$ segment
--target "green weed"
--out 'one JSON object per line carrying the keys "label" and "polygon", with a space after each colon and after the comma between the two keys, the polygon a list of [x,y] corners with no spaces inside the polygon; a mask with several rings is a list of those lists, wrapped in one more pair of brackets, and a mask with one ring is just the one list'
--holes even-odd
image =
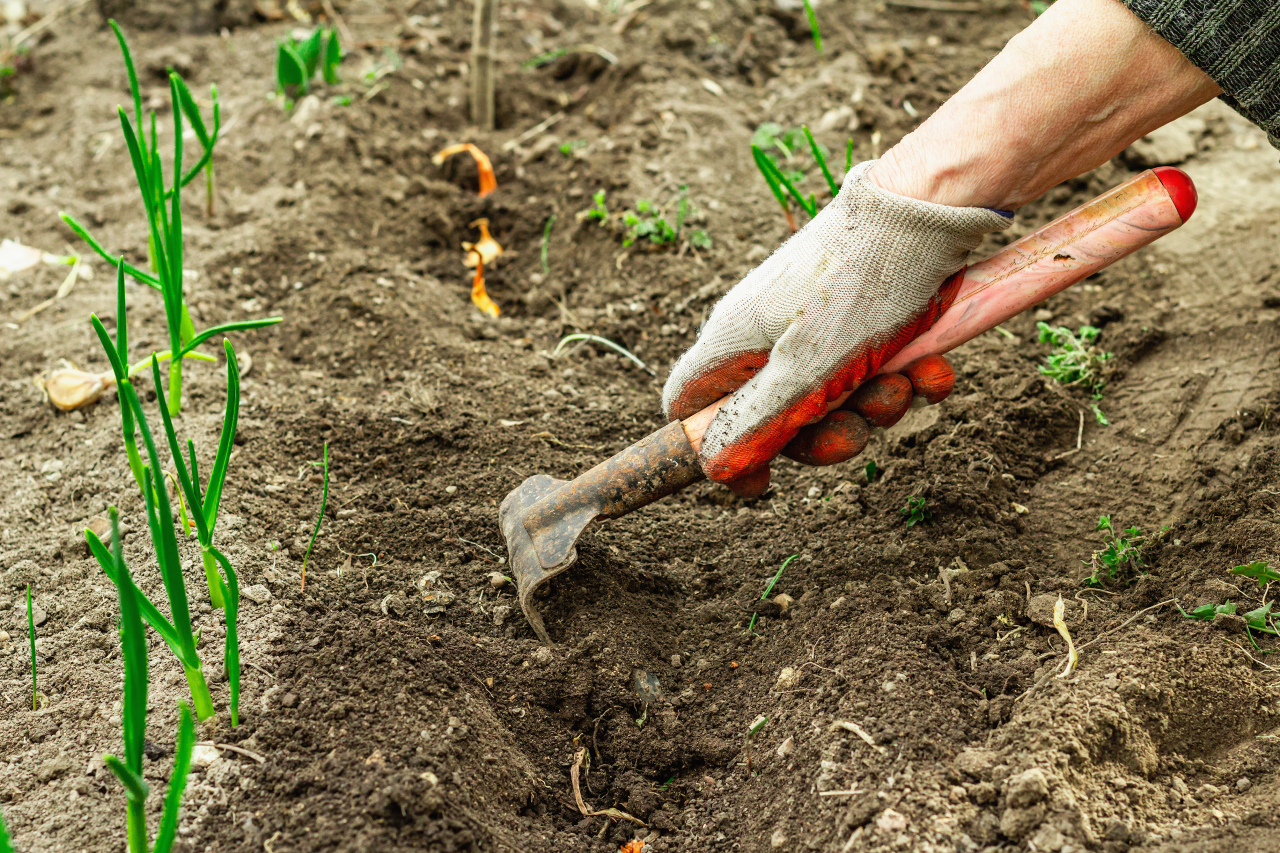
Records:
{"label": "green weed", "polygon": [[1261,587],[1265,587],[1269,583],[1280,580],[1280,573],[1264,561],[1256,561],[1232,568],[1230,573],[1255,579]]}
{"label": "green weed", "polygon": [[580,139],[565,142],[559,146],[559,151],[564,158],[571,159],[575,151],[586,148],[588,144],[586,140]]}
{"label": "green weed", "polygon": [[932,517],[932,512],[927,509],[925,498],[910,495],[906,504],[898,511],[905,517],[905,526],[909,528],[921,524]]}
{"label": "green weed", "polygon": [[1102,587],[1106,582],[1129,581],[1136,574],[1144,574],[1142,550],[1147,540],[1138,527],[1134,526],[1119,532],[1113,526],[1109,515],[1101,515],[1094,531],[1103,533],[1103,548],[1094,552],[1089,561],[1083,561],[1091,570],[1084,583],[1090,587]]}
{"label": "green weed", "polygon": [[868,461],[864,468],[865,476],[868,484],[872,484],[883,473],[874,461]]}
{"label": "green weed", "polygon": [[0,853],[14,853],[6,826],[1,813],[0,816]]}
{"label": "green weed", "polygon": [[606,191],[602,189],[593,194],[592,198],[593,202],[592,207],[585,209],[578,214],[578,219],[586,221],[598,221],[603,225],[607,224],[609,217],[609,212],[604,203]]}
{"label": "green weed", "polygon": [[[622,214],[622,223],[625,229],[623,247],[629,247],[639,240],[646,239],[655,246],[675,245],[678,241],[686,219],[697,211],[687,198],[687,186],[681,186],[677,200],[674,224],[668,223],[657,206],[648,200],[638,200],[634,211],[627,211]],[[704,230],[694,230],[688,236],[688,243],[697,248],[709,248],[712,242]]]}
{"label": "green weed", "polygon": [[1052,327],[1043,322],[1038,322],[1039,342],[1049,344],[1053,348],[1039,369],[1042,374],[1048,376],[1065,385],[1080,385],[1090,392],[1092,398],[1091,409],[1099,423],[1106,426],[1109,422],[1097,404],[1102,398],[1105,382],[1098,373],[1104,363],[1113,357],[1112,353],[1102,352],[1097,349],[1095,342],[1100,332],[1098,328],[1088,325],[1080,327],[1078,334],[1074,334],[1066,327]]}

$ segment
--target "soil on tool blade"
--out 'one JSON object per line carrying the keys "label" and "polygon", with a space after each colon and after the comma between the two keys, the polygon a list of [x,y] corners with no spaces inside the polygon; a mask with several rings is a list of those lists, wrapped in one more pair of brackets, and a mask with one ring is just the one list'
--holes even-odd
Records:
{"label": "soil on tool blade", "polygon": [[[148,104],[167,105],[166,68],[182,70],[199,97],[215,82],[225,105],[214,216],[205,216],[199,180],[187,192],[188,288],[197,326],[280,313],[284,324],[234,338],[251,359],[218,538],[241,574],[242,725],[232,730],[224,713],[200,727],[200,740],[243,749],[203,751],[185,796],[178,842],[183,850],[612,850],[638,836],[650,851],[875,850],[1232,851],[1280,844],[1273,641],[1230,614],[1193,622],[1174,609],[1233,600],[1245,614],[1267,593],[1227,569],[1277,554],[1280,186],[1259,134],[1217,105],[1192,121],[1201,209],[1182,231],[954,353],[958,387],[945,405],[914,412],[853,462],[821,470],[779,460],[768,495],[744,502],[707,483],[584,534],[577,566],[554,580],[541,607],[555,644],[540,648],[514,600],[496,515],[503,496],[534,472],[568,479],[657,428],[660,383],[717,297],[788,236],[747,150],[760,123],[809,124],[838,165],[848,137],[861,161],[909,132],[1032,18],[1018,3],[987,4],[981,14],[860,3],[821,4],[825,53],[816,55],[801,12],[765,0],[659,4],[499,3],[498,130],[466,131],[469,4],[343,5],[357,39],[338,85],[285,110],[270,98],[275,41],[290,30],[266,4],[221,36],[130,31]],[[90,370],[107,369],[86,316],[114,323],[113,277],[97,259],[68,295],[26,318],[65,281],[66,267],[41,267],[0,282],[0,638],[0,807],[21,851],[122,850],[124,794],[99,757],[120,750],[120,665],[114,592],[83,546],[84,525],[119,504],[130,566],[153,601],[164,599],[139,497],[123,461],[115,396],[70,416],[50,410],[31,381],[67,358]],[[128,88],[114,39],[90,6],[61,16],[24,59],[0,118],[1,235],[56,253],[82,250],[55,215],[64,208],[137,265],[147,262],[146,234],[114,112]],[[1099,327],[1108,362],[1100,426],[1085,392],[1042,377],[1035,320]],[[712,247],[624,245],[616,228],[577,218],[602,188],[611,215],[651,199],[673,220],[683,186]],[[148,781],[164,789],[185,681],[175,658],[152,636]],[[1101,514],[1149,536],[1142,573],[1085,587]],[[207,466],[226,393],[220,365],[191,365],[183,420]],[[1029,230],[1132,174],[1119,160],[1051,192],[987,249]],[[500,319],[475,311],[460,246],[483,216],[507,254],[485,272]],[[166,348],[159,296],[131,284],[130,337],[135,354]],[[193,612],[216,705],[226,707],[221,618],[204,603]],[[463,154],[435,168],[430,155],[453,141],[474,141],[494,159],[499,191],[478,200],[475,168]],[[41,709],[32,712],[23,591],[30,582],[44,620],[37,629]],[[300,570],[320,499],[319,457],[331,446],[330,506],[302,590]],[[655,372],[592,344],[548,354],[571,331],[597,333],[626,347]],[[1081,659],[1072,675],[1050,613],[1060,595]],[[580,793],[589,810],[618,808],[644,824],[580,813],[570,773],[581,750]],[[572,45],[592,45],[534,68],[523,60]],[[928,517],[908,528],[902,507],[922,497]],[[792,556],[773,589],[792,603],[759,601],[766,584]],[[198,601],[204,588],[192,542],[189,586]],[[823,196],[813,169],[802,187]]]}

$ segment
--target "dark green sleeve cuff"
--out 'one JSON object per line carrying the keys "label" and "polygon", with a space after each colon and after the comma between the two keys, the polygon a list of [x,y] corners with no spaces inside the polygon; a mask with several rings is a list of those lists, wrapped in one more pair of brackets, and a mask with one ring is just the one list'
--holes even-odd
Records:
{"label": "dark green sleeve cuff", "polygon": [[1273,145],[1280,148],[1280,0],[1121,0],[1124,5],[1201,69],[1223,89],[1222,99],[1249,120],[1267,132]]}

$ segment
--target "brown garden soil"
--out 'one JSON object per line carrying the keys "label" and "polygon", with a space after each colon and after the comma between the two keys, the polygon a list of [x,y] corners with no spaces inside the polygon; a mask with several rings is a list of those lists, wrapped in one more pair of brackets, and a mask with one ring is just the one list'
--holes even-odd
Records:
{"label": "brown garden soil", "polygon": [[[811,125],[834,152],[852,135],[857,160],[875,156],[924,118],[1032,18],[1018,3],[983,0],[979,15],[857,0],[821,4],[825,53],[816,55],[799,12],[777,12],[772,0],[584,4],[575,0],[500,0],[498,130],[479,134],[465,125],[470,4],[440,0],[342,6],[361,46],[346,58],[343,83],[287,111],[271,98],[274,43],[290,26],[245,18],[220,34],[175,33],[125,9],[146,99],[167,110],[166,66],[179,68],[199,94],[218,84],[228,131],[217,149],[218,207],[208,218],[197,185],[187,192],[189,298],[197,326],[279,313],[283,324],[234,338],[251,358],[219,536],[244,586],[242,725],[231,729],[225,711],[198,729],[201,740],[240,747],[203,757],[186,791],[179,838],[184,851],[612,851],[636,837],[651,851],[871,850],[1220,851],[1280,848],[1280,703],[1268,638],[1255,651],[1238,616],[1190,622],[1174,608],[1233,600],[1252,610],[1264,593],[1227,569],[1250,560],[1280,560],[1280,254],[1280,171],[1253,129],[1211,104],[1189,169],[1202,188],[1201,210],[1182,231],[954,353],[960,383],[945,405],[914,412],[853,462],[820,470],[779,462],[769,494],[744,501],[705,483],[583,535],[578,566],[555,580],[543,606],[554,644],[538,644],[509,589],[490,585],[506,551],[496,519],[501,498],[533,472],[569,478],[659,427],[660,384],[716,298],[785,238],[787,228],[748,156],[750,132],[763,121]],[[138,492],[124,466],[114,394],[77,414],[54,412],[32,382],[66,358],[94,371],[107,369],[87,315],[114,325],[113,275],[95,258],[91,277],[38,315],[19,319],[58,289],[67,268],[39,268],[0,284],[0,697],[0,806],[21,852],[124,849],[124,795],[99,758],[121,747],[116,594],[83,545],[83,527],[117,504],[128,527],[124,550],[145,592],[164,601]],[[96,8],[86,5],[60,19],[29,54],[0,113],[0,234],[58,253],[82,250],[56,214],[66,209],[134,263],[146,264],[146,233],[114,111],[129,95],[118,51]],[[1042,378],[1034,320],[1102,327],[1110,427],[1095,424],[1084,392]],[[671,212],[684,185],[713,248],[626,249],[617,231],[575,218],[600,188],[614,213],[649,198]],[[175,657],[154,638],[147,778],[163,790],[186,686]],[[1149,533],[1143,573],[1090,591],[1083,583],[1101,513]],[[483,216],[507,252],[487,277],[503,316],[493,321],[472,308],[460,246]],[[193,365],[182,424],[210,459],[226,389],[221,365]],[[1132,174],[1117,160],[1020,210],[1016,237]],[[134,354],[166,347],[158,295],[130,284]],[[221,615],[202,604],[194,614],[216,705],[226,708]],[[436,168],[431,153],[452,141],[475,141],[494,158],[499,190],[478,200],[475,167],[456,159]],[[36,631],[42,707],[32,712],[23,592],[29,583],[46,618]],[[330,507],[301,589],[300,567],[320,499],[323,443],[332,450]],[[550,356],[564,333],[587,331],[626,345],[658,375],[591,345]],[[794,554],[774,591],[795,599],[788,613],[748,622],[766,582]],[[1048,615],[1059,595],[1081,656],[1078,671],[1060,679],[1065,649]],[[580,790],[589,809],[619,808],[645,825],[579,813],[570,779],[577,751],[590,757]],[[541,51],[584,43],[615,54],[572,53],[540,69],[520,64]],[[898,508],[922,496],[933,516],[908,529]],[[635,671],[658,680],[658,696],[642,703]],[[188,552],[192,594],[203,591],[194,541]]]}

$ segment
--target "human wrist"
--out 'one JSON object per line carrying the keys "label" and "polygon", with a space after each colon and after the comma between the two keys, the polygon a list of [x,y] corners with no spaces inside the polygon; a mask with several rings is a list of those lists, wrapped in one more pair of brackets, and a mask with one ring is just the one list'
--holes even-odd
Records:
{"label": "human wrist", "polygon": [[[1103,164],[1139,137],[1185,113],[1221,92],[1216,84],[1115,0],[1060,0],[1017,36],[968,84],[883,156],[868,178],[885,190],[941,204],[1010,210],[1037,197],[1058,183]],[[1071,40],[1060,39],[1061,32],[1074,33]]]}

